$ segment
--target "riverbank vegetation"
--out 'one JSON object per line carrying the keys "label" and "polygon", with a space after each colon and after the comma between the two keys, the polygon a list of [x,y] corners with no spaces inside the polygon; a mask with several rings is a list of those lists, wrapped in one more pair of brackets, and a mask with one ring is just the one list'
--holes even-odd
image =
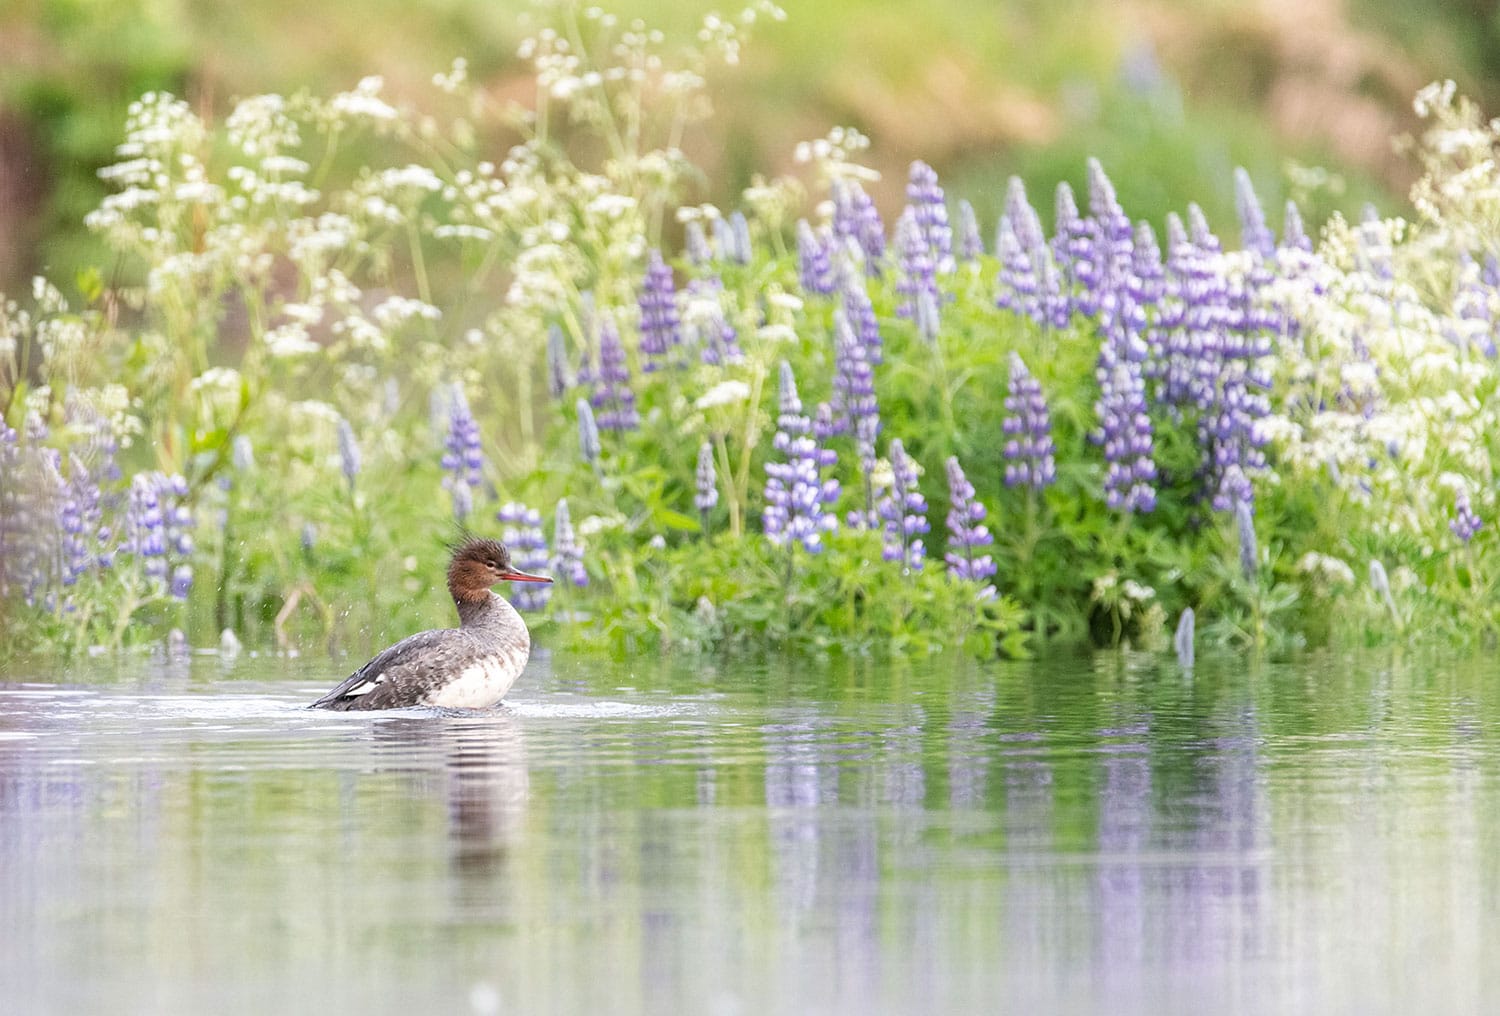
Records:
{"label": "riverbank vegetation", "polygon": [[[521,49],[535,69],[535,94],[514,102],[472,87],[462,60],[436,76],[424,107],[389,102],[378,77],[336,95],[253,95],[217,125],[171,94],[149,93],[132,105],[105,199],[86,219],[115,260],[74,280],[41,281],[0,308],[0,587],[7,644],[73,650],[155,641],[175,627],[201,645],[228,629],[249,643],[360,648],[445,619],[441,545],[464,528],[503,535],[524,567],[553,569],[554,588],[516,590],[544,641],[614,649],[912,652],[963,645],[979,655],[1022,654],[1048,642],[1168,646],[1173,635],[1257,650],[1392,639],[1484,639],[1494,634],[1496,403],[1500,254],[1496,128],[1447,84],[1417,95],[1416,184],[1406,216],[1351,210],[1309,227],[1296,204],[1263,210],[1250,174],[1237,173],[1238,224],[1215,226],[1190,198],[1160,222],[1133,221],[1099,160],[1080,166],[1081,187],[1032,194],[1019,176],[987,181],[984,196],[952,193],[923,160],[910,164],[900,211],[883,217],[870,197],[869,138],[843,127],[797,146],[795,174],[758,177],[730,208],[690,203],[690,135],[708,114],[703,82],[779,11],[767,4],[705,22],[689,51],[599,10],[564,5]],[[482,123],[501,122],[522,140],[503,154],[476,143]]]}

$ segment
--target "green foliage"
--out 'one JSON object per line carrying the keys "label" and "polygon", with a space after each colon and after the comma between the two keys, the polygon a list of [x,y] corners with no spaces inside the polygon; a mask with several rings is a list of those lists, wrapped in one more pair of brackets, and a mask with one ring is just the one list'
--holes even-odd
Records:
{"label": "green foliage", "polygon": [[[9,301],[0,320],[0,412],[37,464],[23,486],[43,518],[100,433],[120,444],[126,470],[181,473],[200,528],[193,595],[182,606],[128,558],[65,587],[52,566],[50,597],[10,593],[7,633],[61,650],[149,641],[178,626],[202,643],[227,626],[251,641],[367,648],[449,617],[439,576],[444,542],[459,534],[440,464],[455,385],[475,407],[487,460],[470,527],[491,531],[498,502],[570,503],[592,582],[556,588],[541,637],[614,652],[787,650],[815,654],[922,654],[961,646],[978,656],[1022,655],[1050,642],[1157,648],[1180,610],[1193,607],[1209,640],[1242,650],[1279,652],[1310,642],[1370,641],[1419,633],[1472,639],[1496,634],[1494,525],[1463,545],[1447,529],[1457,489],[1493,518],[1497,375],[1485,359],[1451,341],[1457,250],[1493,241],[1493,188],[1443,186],[1494,146],[1472,109],[1424,92],[1441,137],[1425,147],[1422,222],[1332,223],[1322,248],[1282,274],[1275,298],[1303,329],[1276,348],[1271,468],[1257,475],[1256,551],[1205,497],[1198,409],[1153,405],[1158,503],[1147,515],[1106,506],[1096,372],[1102,338],[1089,318],[1051,329],[995,305],[996,259],[985,256],[942,275],[941,325],[929,341],[902,315],[893,264],[867,280],[885,351],[874,377],[883,425],[878,452],[898,437],[918,467],[932,527],[923,569],[885,560],[879,532],[840,525],[815,553],[764,536],[766,463],[777,459],[777,365],[790,365],[807,409],[833,398],[833,299],[800,293],[792,223],[835,177],[860,179],[858,136],[850,131],[801,178],[756,182],[742,202],[754,243],[748,263],[673,261],[684,318],[707,312],[734,330],[742,356],[708,364],[692,349],[648,372],[636,302],[647,249],[672,246],[677,221],[708,227],[724,213],[685,202],[697,174],[677,144],[703,113],[698,74],[712,58],[738,52],[733,32],[665,67],[651,37],[622,32],[607,16],[562,5],[560,29],[531,40],[539,81],[531,110],[492,107],[457,65],[436,82],[445,119],[387,104],[377,78],[330,98],[257,96],[240,103],[221,130],[172,95],[148,95],[133,107],[111,195],[89,218],[133,281],[82,272],[80,310],[43,282],[26,309]],[[1011,352],[1029,364],[1049,403],[1058,477],[1042,491],[1004,484],[1003,421]],[[576,405],[592,391],[551,376],[597,366],[603,316],[620,325],[641,425],[603,433],[597,462],[581,455]],[[942,562],[949,497],[940,467],[954,455],[988,510],[996,588],[953,579]],[[869,508],[885,463],[866,471],[848,434],[832,438],[841,519]],[[525,138],[498,166],[476,144],[475,121],[488,118]],[[694,463],[706,442],[718,467],[718,507],[695,508]],[[361,468],[340,472],[340,431],[360,450]],[[125,479],[98,484],[103,503],[121,512]],[[545,362],[546,335],[557,328],[566,365]],[[1450,140],[1478,133],[1480,152],[1456,156]],[[1223,256],[1225,279],[1248,272],[1242,257]],[[1389,272],[1371,269],[1371,250],[1391,251]]]}

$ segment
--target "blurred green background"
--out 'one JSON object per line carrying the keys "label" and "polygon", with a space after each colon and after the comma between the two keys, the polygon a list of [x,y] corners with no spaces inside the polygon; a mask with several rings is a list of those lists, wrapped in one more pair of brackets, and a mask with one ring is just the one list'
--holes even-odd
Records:
{"label": "blurred green background", "polygon": [[[1222,229],[1233,223],[1232,167],[1248,168],[1270,209],[1295,195],[1315,221],[1335,207],[1399,206],[1412,172],[1391,141],[1411,128],[1410,97],[1429,79],[1449,77],[1491,109],[1500,90],[1500,15],[1489,0],[1219,0],[1092,3],[1081,0],[782,0],[789,19],[760,29],[739,66],[710,77],[716,115],[689,140],[689,154],[709,171],[697,198],[728,205],[754,174],[789,170],[793,145],[841,123],[858,127],[875,141],[868,160],[886,174],[874,193],[885,211],[899,206],[907,162],[921,157],[938,168],[951,192],[973,200],[989,232],[1011,172],[1026,177],[1035,203],[1046,208],[1059,178],[1082,184],[1085,157],[1102,159],[1128,212],[1153,219],[1196,199]],[[315,5],[287,0],[10,0],[0,7],[0,290],[15,291],[36,271],[66,282],[85,264],[102,264],[106,256],[80,224],[104,192],[95,171],[110,160],[130,100],[150,89],[183,95],[209,118],[222,115],[236,97],[271,91],[342,91],[366,74],[383,74],[389,94],[419,106],[430,96],[430,76],[464,55],[473,78],[496,97],[529,95],[529,69],[514,55],[533,7],[495,0],[364,0],[342,5]],[[606,6],[623,16],[639,16],[686,42],[711,4],[702,0],[619,0]],[[1329,176],[1289,172],[1298,165],[1327,168]],[[510,139],[485,139],[501,153]]]}

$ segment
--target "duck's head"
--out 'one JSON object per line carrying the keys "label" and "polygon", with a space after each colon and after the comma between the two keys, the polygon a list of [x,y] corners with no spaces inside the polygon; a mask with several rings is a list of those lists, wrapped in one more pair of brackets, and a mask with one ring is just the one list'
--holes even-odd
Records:
{"label": "duck's head", "polygon": [[502,581],[551,582],[552,578],[520,571],[512,565],[509,550],[497,540],[470,537],[454,549],[448,571],[448,587],[455,601],[473,603],[482,602],[487,598],[491,587]]}

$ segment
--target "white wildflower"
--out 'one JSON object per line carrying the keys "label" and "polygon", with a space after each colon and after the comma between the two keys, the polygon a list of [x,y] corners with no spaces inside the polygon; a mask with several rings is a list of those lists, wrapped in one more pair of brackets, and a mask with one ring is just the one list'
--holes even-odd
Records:
{"label": "white wildflower", "polygon": [[337,116],[353,119],[367,119],[378,122],[394,121],[398,115],[397,110],[380,98],[379,94],[383,86],[383,79],[378,76],[368,76],[360,81],[352,92],[339,93],[330,101],[329,108]]}
{"label": "white wildflower", "polygon": [[746,401],[750,398],[751,392],[749,385],[740,380],[726,380],[715,385],[698,397],[694,403],[695,408],[702,410],[723,406],[735,405]]}
{"label": "white wildflower", "polygon": [[265,341],[268,352],[275,358],[289,358],[318,352],[320,347],[312,341],[306,326],[295,321],[276,327],[265,334]]}

